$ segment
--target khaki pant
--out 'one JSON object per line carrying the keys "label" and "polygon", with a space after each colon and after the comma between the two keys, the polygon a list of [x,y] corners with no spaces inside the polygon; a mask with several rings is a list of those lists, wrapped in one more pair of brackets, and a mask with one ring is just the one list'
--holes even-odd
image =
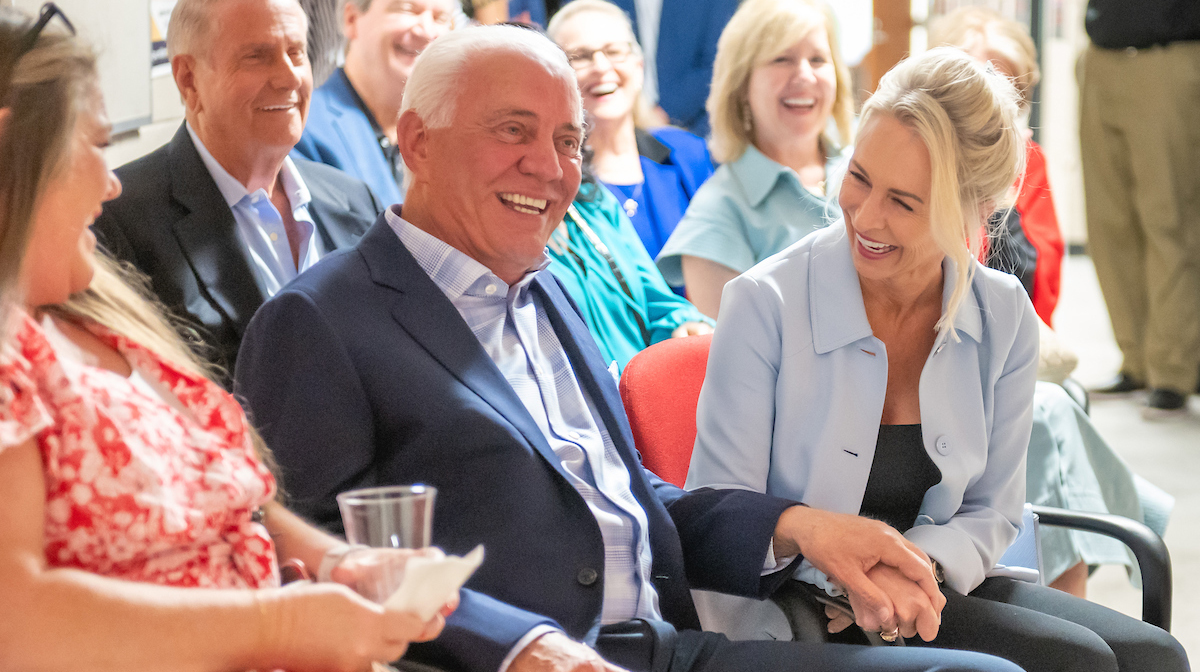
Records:
{"label": "khaki pant", "polygon": [[1128,51],[1088,48],[1083,65],[1081,85],[1081,152],[1090,250],[1115,334],[1124,359],[1122,371],[1157,388],[1169,388],[1186,394],[1195,388],[1200,367],[1200,42],[1184,42],[1162,47]]}

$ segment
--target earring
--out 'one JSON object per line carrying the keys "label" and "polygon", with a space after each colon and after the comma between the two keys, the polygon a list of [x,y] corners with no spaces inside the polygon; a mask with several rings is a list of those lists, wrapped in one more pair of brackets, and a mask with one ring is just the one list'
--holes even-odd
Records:
{"label": "earring", "polygon": [[748,134],[753,133],[753,121],[750,108],[748,101],[743,101],[740,107],[742,115],[743,127],[744,131]]}

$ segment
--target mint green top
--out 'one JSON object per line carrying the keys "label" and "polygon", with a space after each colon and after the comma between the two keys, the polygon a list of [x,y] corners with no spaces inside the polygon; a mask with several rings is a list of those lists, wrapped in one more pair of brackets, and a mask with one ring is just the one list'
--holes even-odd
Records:
{"label": "mint green top", "polygon": [[[681,255],[687,255],[712,260],[742,273],[764,259],[788,247],[813,231],[823,228],[842,216],[834,198],[822,198],[804,188],[795,171],[770,159],[751,144],[738,160],[721,166],[697,191],[684,216],[660,252],[656,265],[671,286],[683,286]],[[836,195],[850,152],[838,150],[830,153],[826,163],[826,192]]]}
{"label": "mint green top", "polygon": [[[547,249],[552,261],[548,268],[564,285],[570,298],[576,303],[607,364],[616,363],[619,370],[623,370],[629,359],[648,346],[671,337],[672,331],[687,322],[713,323],[685,299],[675,294],[663,279],[642,244],[632,224],[613,195],[605,188],[585,184],[573,205],[609,252],[621,273],[629,290],[627,294],[605,259],[570,216],[566,217],[567,235],[565,241],[561,231],[554,232]],[[591,201],[583,199],[594,194],[596,198]]]}

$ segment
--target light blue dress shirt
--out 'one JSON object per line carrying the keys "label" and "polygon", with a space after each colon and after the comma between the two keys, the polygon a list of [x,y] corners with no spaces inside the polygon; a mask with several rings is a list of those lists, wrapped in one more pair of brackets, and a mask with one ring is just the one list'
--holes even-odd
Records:
{"label": "light blue dress shirt", "polygon": [[314,221],[308,211],[311,195],[290,157],[285,157],[280,173],[280,179],[301,237],[297,264],[293,259],[289,241],[282,217],[265,191],[261,188],[252,193],[217,162],[188,123],[187,130],[202,160],[230,208],[237,224],[239,236],[247,249],[250,266],[265,297],[271,297],[300,273],[314,265],[324,254]]}
{"label": "light blue dress shirt", "polygon": [[[782,250],[812,232],[828,225],[842,216],[835,199],[817,196],[804,187],[795,171],[769,158],[750,144],[741,157],[735,161],[721,166],[696,192],[685,213],[658,255],[657,264],[668,284],[679,287],[684,284],[680,258],[685,255],[711,260],[742,273],[760,261]],[[838,150],[830,152],[826,164],[826,194],[836,194],[850,153]]]}
{"label": "light blue dress shirt", "polygon": [[543,264],[510,286],[476,260],[402,219],[394,208],[387,209],[386,221],[418,263],[450,300],[523,403],[563,465],[571,483],[587,504],[601,531],[605,548],[604,595],[600,622],[607,624],[635,618],[661,619],[657,593],[652,584],[652,559],[646,515],[631,491],[631,478],[594,406],[581,387],[532,282],[551,262],[545,257]]}
{"label": "light blue dress shirt", "polygon": [[[858,514],[874,457],[887,385],[889,357],[883,342],[872,333],[844,224],[839,223],[811,235],[731,281],[725,288],[697,412],[697,437],[686,487],[744,488],[793,499],[824,510]],[[1030,441],[1038,351],[1038,318],[1017,278],[973,263],[976,271],[949,333],[938,336],[920,374],[919,399],[923,444],[943,478],[926,492],[916,524],[904,535],[943,565],[946,585],[963,595],[977,587],[1018,533],[1025,496],[1026,451]],[[957,269],[948,259],[943,265],[943,307],[953,289]],[[797,578],[825,586],[825,576],[805,561]]]}

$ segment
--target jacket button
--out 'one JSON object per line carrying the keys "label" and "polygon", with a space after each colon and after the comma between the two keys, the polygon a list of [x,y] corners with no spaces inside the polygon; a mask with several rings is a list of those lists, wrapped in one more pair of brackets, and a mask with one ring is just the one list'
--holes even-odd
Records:
{"label": "jacket button", "polygon": [[578,572],[577,577],[578,583],[584,586],[590,586],[596,583],[599,577],[598,573],[595,569],[589,568],[583,568]]}
{"label": "jacket button", "polygon": [[948,440],[945,436],[941,436],[936,441],[935,446],[938,453],[943,456],[946,456],[950,454],[951,450]]}

